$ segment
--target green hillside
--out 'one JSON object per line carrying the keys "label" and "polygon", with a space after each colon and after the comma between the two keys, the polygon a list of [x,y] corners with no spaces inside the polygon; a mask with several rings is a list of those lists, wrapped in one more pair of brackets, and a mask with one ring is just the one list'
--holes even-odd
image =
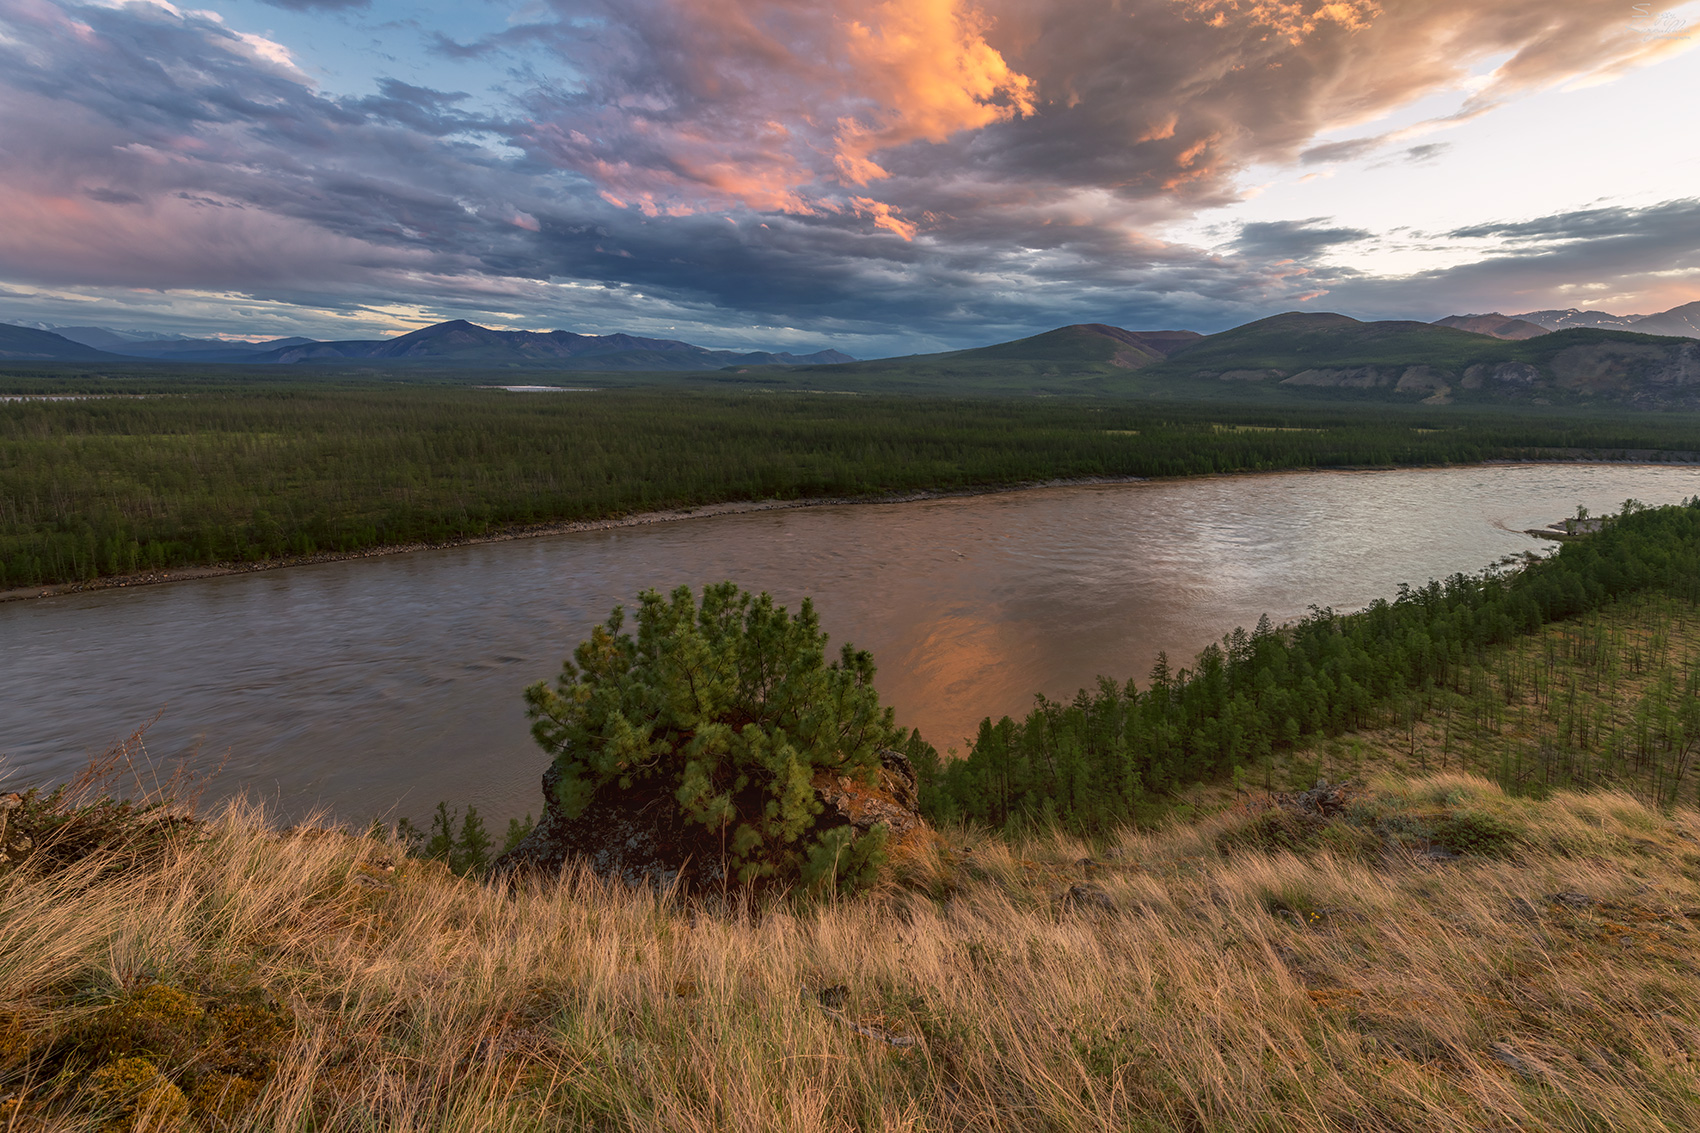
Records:
{"label": "green hillside", "polygon": [[1700,344],[1692,340],[1582,327],[1515,341],[1430,324],[1396,321],[1360,322],[1338,314],[1281,314],[1213,335],[1134,375],[1111,375],[1092,384],[1095,392],[1110,394],[1271,401],[1293,398],[1444,404],[1615,405],[1639,409],[1680,409],[1700,406]]}
{"label": "green hillside", "polygon": [[1595,344],[1681,346],[1684,340],[1625,331],[1584,328],[1561,331],[1535,339],[1507,340],[1433,324],[1404,321],[1361,322],[1339,314],[1288,312],[1209,336],[1176,352],[1162,371],[1166,374],[1216,374],[1237,369],[1267,368],[1290,374],[1322,366],[1397,366],[1424,365],[1460,372],[1476,363],[1524,362],[1549,367],[1556,356],[1570,347]]}
{"label": "green hillside", "polygon": [[1184,332],[1132,332],[1102,324],[1080,324],[977,349],[831,366],[793,367],[736,367],[699,379],[706,382],[862,392],[952,394],[1066,394],[1281,404],[1294,400],[1499,405],[1613,405],[1638,409],[1700,409],[1700,344],[1690,339],[1594,328],[1576,328],[1513,341],[1435,324],[1407,321],[1361,321],[1336,313],[1288,312],[1206,337]]}
{"label": "green hillside", "polygon": [[1129,331],[1105,324],[1075,324],[1018,340],[973,349],[826,366],[787,367],[737,367],[722,373],[716,380],[870,392],[980,393],[1086,393],[1089,381],[1155,365],[1177,350],[1205,340],[1191,331]]}
{"label": "green hillside", "polygon": [[1171,372],[1230,371],[1235,369],[1268,368],[1292,371],[1325,365],[1465,365],[1473,361],[1509,359],[1494,349],[1502,341],[1483,335],[1427,323],[1407,321],[1361,322],[1340,314],[1291,312],[1256,321],[1210,336],[1178,352],[1167,369]]}

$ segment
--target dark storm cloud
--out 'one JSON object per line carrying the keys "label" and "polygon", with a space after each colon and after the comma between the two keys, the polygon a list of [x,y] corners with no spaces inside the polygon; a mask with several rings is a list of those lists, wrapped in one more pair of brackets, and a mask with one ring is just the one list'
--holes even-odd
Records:
{"label": "dark storm cloud", "polygon": [[1351,243],[1371,238],[1374,233],[1356,228],[1330,228],[1318,227],[1325,217],[1293,221],[1256,222],[1243,225],[1234,243],[1235,249],[1245,256],[1273,260],[1307,260],[1330,246]]}
{"label": "dark storm cloud", "polygon": [[1522,243],[1580,245],[1597,248],[1625,242],[1633,244],[1673,244],[1673,249],[1691,250],[1700,245],[1700,198],[1666,202],[1652,207],[1607,207],[1570,211],[1539,218],[1510,222],[1491,222],[1454,229],[1446,235],[1459,238],[1497,237]]}
{"label": "dark storm cloud", "polygon": [[[1553,305],[1554,281],[1562,281],[1560,305],[1584,307],[1602,302],[1618,303],[1621,295],[1647,291],[1647,276],[1663,274],[1679,279],[1700,270],[1700,199],[1684,199],[1641,208],[1616,207],[1569,211],[1529,220],[1468,226],[1444,234],[1450,237],[1504,240],[1503,250],[1461,265],[1395,280],[1341,279],[1329,300],[1385,317],[1401,309],[1433,316],[1487,309],[1524,310]],[[1668,306],[1684,300],[1687,293],[1678,287],[1665,299]]]}

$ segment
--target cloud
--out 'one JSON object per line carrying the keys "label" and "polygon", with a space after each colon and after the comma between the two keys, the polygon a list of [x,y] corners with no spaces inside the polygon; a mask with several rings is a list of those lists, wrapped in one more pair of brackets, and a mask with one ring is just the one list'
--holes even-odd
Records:
{"label": "cloud", "polygon": [[142,203],[142,198],[134,193],[98,186],[94,186],[82,190],[87,197],[105,204],[125,205]]}
{"label": "cloud", "polygon": [[1364,138],[1328,143],[1307,148],[1299,154],[1300,164],[1311,165],[1352,160],[1366,155],[1381,147],[1383,140],[1376,138]]}
{"label": "cloud", "polygon": [[1446,238],[1494,241],[1498,247],[1470,263],[1393,280],[1360,278],[1338,280],[1331,298],[1385,315],[1401,310],[1438,316],[1466,310],[1502,309],[1508,312],[1560,307],[1625,307],[1637,303],[1656,310],[1692,301],[1700,287],[1700,199],[1682,199],[1644,207],[1615,206],[1566,211],[1539,218],[1464,226],[1443,234]]}
{"label": "cloud", "polygon": [[1318,228],[1325,218],[1311,218],[1296,221],[1255,222],[1243,225],[1234,243],[1235,250],[1244,256],[1273,260],[1309,260],[1330,246],[1351,243],[1371,238],[1374,234],[1365,230],[1350,228]]}
{"label": "cloud", "polygon": [[1447,152],[1451,147],[1451,143],[1428,143],[1411,147],[1404,151],[1403,157],[1405,162],[1414,164],[1434,161]]}
{"label": "cloud", "polygon": [[877,160],[881,153],[916,143],[936,143],[1032,112],[1031,83],[987,43],[988,18],[961,0],[842,0],[834,5],[800,6],[785,0],[621,0],[617,3],[551,0],[551,20],[518,27],[485,44],[454,50],[479,50],[494,45],[540,47],[583,79],[560,86],[538,86],[522,100],[531,124],[518,140],[543,161],[582,174],[613,198],[650,215],[675,215],[734,206],[804,214],[845,208],[849,191],[890,176]]}
{"label": "cloud", "polygon": [[439,31],[431,31],[428,36],[428,49],[432,54],[451,60],[464,60],[484,57],[498,50],[497,44],[489,41],[465,44],[459,42]]}
{"label": "cloud", "polygon": [[[1181,0],[537,0],[523,23],[470,43],[425,31],[437,56],[509,67],[507,94],[486,99],[385,77],[360,98],[324,93],[273,40],[237,31],[216,15],[157,4],[85,4],[11,0],[0,16],[0,276],[55,297],[76,290],[146,306],[175,291],[203,305],[296,304],[320,321],[461,315],[586,330],[762,327],[781,337],[816,328],[861,355],[892,345],[951,347],[1089,318],[1138,326],[1221,325],[1320,292],[1373,306],[1393,291],[1323,262],[1327,250],[1371,235],[1319,219],[1245,225],[1223,253],[1164,242],[1149,235],[1157,224],[1240,198],[1240,174],[1258,162],[1331,164],[1387,147],[1409,162],[1433,159],[1443,147],[1395,133],[1328,141],[1426,96],[1467,90],[1470,115],[1525,90],[1632,67],[1649,50],[1617,7],[1592,0],[1411,1]],[[1525,220],[1461,230],[1451,238],[1517,243],[1560,265],[1594,264],[1606,280],[1610,248],[1646,263],[1677,263],[1676,244],[1637,241],[1623,220],[1571,215],[1567,237]],[[1406,287],[1510,277],[1507,265],[1485,261],[1478,274],[1422,277]],[[1471,69],[1503,58],[1484,80]]]}
{"label": "cloud", "polygon": [[282,9],[299,12],[326,11],[363,9],[369,7],[371,0],[262,0],[265,4]]}
{"label": "cloud", "polygon": [[1666,244],[1674,240],[1674,248],[1690,250],[1700,247],[1700,199],[1685,199],[1639,208],[1616,206],[1569,211],[1544,217],[1515,221],[1496,221],[1454,229],[1446,235],[1457,238],[1481,238],[1496,237],[1524,244],[1533,243],[1557,247],[1571,245],[1597,246],[1622,242]]}

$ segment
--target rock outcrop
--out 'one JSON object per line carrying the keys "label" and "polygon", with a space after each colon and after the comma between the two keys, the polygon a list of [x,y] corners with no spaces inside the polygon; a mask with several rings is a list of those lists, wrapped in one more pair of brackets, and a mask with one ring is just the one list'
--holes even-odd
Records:
{"label": "rock outcrop", "polygon": [[[496,876],[554,876],[580,862],[600,876],[632,884],[689,889],[719,889],[727,880],[721,833],[687,821],[668,792],[644,784],[623,790],[612,784],[598,791],[584,812],[573,818],[563,814],[558,799],[559,769],[553,762],[543,775],[544,814],[529,835],[494,863]],[[891,849],[898,854],[930,836],[930,829],[917,811],[917,780],[910,762],[900,751],[884,750],[874,784],[868,785],[820,769],[812,782],[822,810],[816,824],[821,828],[849,825],[860,835],[883,823],[888,828]]]}
{"label": "rock outcrop", "polygon": [[1396,381],[1399,374],[1398,369],[1390,367],[1361,366],[1331,369],[1308,369],[1285,379],[1282,385],[1371,389],[1391,385]]}

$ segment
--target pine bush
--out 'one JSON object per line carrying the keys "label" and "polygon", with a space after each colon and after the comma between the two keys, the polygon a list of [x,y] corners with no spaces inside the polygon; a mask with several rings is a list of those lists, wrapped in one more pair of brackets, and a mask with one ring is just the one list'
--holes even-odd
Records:
{"label": "pine bush", "polygon": [[870,782],[878,770],[878,752],[905,740],[873,687],[874,666],[869,653],[844,645],[836,662],[826,662],[826,640],[811,602],[805,599],[794,617],[765,594],[753,595],[727,582],[704,587],[699,604],[689,587],[640,595],[635,635],[625,632],[625,611],[619,607],[574,652],[553,689],[542,681],[525,690],[534,736],[560,767],[559,804],[570,818],[582,813],[601,789],[643,787],[673,800],[686,820],[722,836],[728,874],[741,883],[809,881],[827,877],[841,889],[868,881],[884,840],[874,833],[858,841],[843,827],[823,827],[811,779],[818,768]]}

